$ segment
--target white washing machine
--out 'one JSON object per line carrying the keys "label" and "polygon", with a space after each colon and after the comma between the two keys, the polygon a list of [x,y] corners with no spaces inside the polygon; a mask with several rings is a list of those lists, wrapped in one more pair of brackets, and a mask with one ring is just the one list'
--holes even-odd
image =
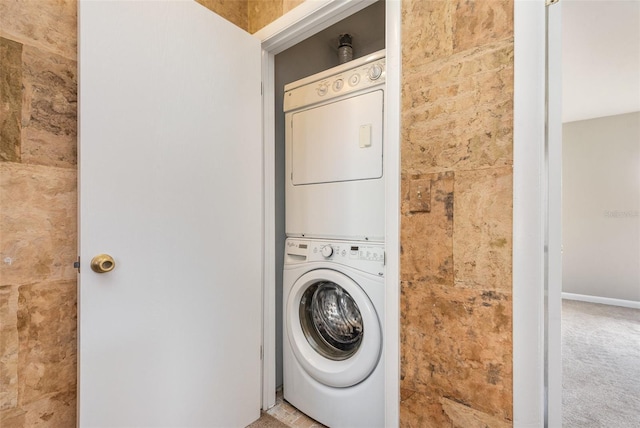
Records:
{"label": "white washing machine", "polygon": [[290,237],[380,241],[384,240],[383,114],[385,77],[385,51],[383,50],[323,72],[289,84],[285,86],[284,102],[285,122],[286,234]]}
{"label": "white washing machine", "polygon": [[286,242],[283,282],[284,337],[283,352],[284,398],[294,406],[314,419],[330,427],[384,427],[384,367],[382,325],[384,314],[384,244],[352,241],[327,241],[290,238]]}

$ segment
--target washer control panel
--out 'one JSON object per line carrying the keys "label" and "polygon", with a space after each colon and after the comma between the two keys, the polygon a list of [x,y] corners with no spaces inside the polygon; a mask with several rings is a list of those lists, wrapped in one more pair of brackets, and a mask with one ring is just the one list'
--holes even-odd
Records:
{"label": "washer control panel", "polygon": [[379,276],[383,276],[385,261],[385,257],[384,244],[353,241],[333,241],[307,240],[292,238],[288,238],[285,244],[285,265],[307,262],[329,261],[353,267]]}
{"label": "washer control panel", "polygon": [[363,60],[367,62],[354,60],[351,68],[344,68],[351,63],[344,64],[326,72],[313,76],[285,86],[284,107],[285,112],[301,107],[306,106],[336,97],[344,95],[370,87],[383,84],[385,80],[385,58],[374,55]]}

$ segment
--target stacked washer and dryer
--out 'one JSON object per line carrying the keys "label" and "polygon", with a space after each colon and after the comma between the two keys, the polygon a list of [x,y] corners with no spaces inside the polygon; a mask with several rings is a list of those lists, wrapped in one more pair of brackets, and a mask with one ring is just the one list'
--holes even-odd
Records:
{"label": "stacked washer and dryer", "polygon": [[385,51],[380,51],[323,72],[286,85],[284,99],[286,162],[286,235],[283,281],[283,382],[284,398],[304,413],[330,427],[375,427],[384,425],[384,369],[382,328],[384,317],[384,272],[385,268],[384,227],[383,113],[385,79]]}

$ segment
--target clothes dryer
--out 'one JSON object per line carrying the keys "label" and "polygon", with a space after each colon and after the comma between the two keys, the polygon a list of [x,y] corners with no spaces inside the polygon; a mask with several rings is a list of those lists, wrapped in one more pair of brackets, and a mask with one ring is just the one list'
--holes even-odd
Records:
{"label": "clothes dryer", "polygon": [[384,427],[384,369],[382,323],[384,312],[384,245],[350,241],[331,241],[290,239],[286,241],[283,287],[284,329],[283,352],[284,398],[301,411],[329,427]]}
{"label": "clothes dryer", "polygon": [[284,102],[285,122],[286,234],[290,237],[384,241],[384,221],[383,116],[385,73],[385,50],[375,53],[292,83],[285,86]]}

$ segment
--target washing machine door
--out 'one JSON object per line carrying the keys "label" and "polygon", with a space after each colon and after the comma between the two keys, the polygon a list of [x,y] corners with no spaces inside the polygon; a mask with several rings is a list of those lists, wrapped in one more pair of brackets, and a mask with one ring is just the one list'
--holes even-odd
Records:
{"label": "washing machine door", "polygon": [[376,367],[380,357],[382,346],[382,338],[380,322],[375,308],[366,293],[358,284],[345,274],[329,269],[317,269],[304,274],[293,285],[286,301],[285,320],[288,339],[296,359],[308,374],[319,382],[331,387],[347,387],[355,385],[367,378]]}

